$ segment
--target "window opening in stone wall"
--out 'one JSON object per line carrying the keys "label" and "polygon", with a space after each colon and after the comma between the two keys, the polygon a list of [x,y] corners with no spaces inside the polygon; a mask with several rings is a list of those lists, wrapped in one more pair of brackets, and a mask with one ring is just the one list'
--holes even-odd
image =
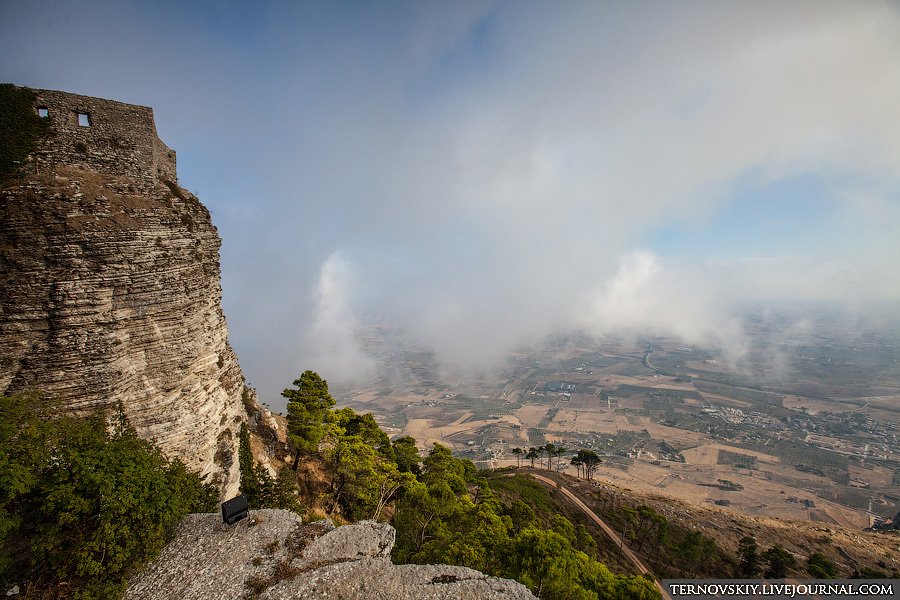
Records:
{"label": "window opening in stone wall", "polygon": [[42,118],[46,118],[50,115],[49,114],[48,108],[44,107],[38,107],[37,110],[38,116]]}
{"label": "window opening in stone wall", "polygon": [[90,118],[88,113],[79,112],[77,115],[78,125],[84,127],[90,127]]}

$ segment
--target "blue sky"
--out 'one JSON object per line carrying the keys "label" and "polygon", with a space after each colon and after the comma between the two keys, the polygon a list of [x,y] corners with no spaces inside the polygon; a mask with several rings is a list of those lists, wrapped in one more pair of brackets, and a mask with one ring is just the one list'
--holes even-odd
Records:
{"label": "blue sky", "polygon": [[0,3],[0,80],[153,106],[160,137],[178,153],[179,181],[209,207],[222,238],[224,304],[233,342],[248,377],[270,402],[303,368],[316,368],[333,381],[357,381],[377,368],[358,346],[363,312],[382,312],[432,349],[449,372],[496,365],[511,348],[558,331],[669,334],[739,353],[743,343],[738,307],[750,303],[825,300],[859,313],[900,302],[900,10],[895,2],[378,2],[6,2]]}
{"label": "blue sky", "polygon": [[651,229],[644,236],[643,243],[657,254],[664,256],[695,258],[710,256],[737,258],[744,256],[773,256],[818,253],[825,255],[836,245],[852,241],[854,232],[848,232],[842,226],[841,205],[832,195],[826,183],[819,174],[798,174],[766,184],[755,182],[752,177],[737,184],[727,200],[709,218],[697,223],[676,222]]}

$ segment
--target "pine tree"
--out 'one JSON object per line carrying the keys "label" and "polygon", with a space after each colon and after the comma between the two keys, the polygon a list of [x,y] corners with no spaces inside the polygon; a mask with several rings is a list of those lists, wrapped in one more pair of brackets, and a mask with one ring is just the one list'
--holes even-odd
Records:
{"label": "pine tree", "polygon": [[739,551],[740,561],[738,569],[739,576],[743,578],[754,578],[759,574],[760,566],[760,560],[757,543],[754,537],[750,536],[744,536],[739,542]]}
{"label": "pine tree", "polygon": [[328,391],[327,381],[311,370],[307,370],[293,382],[295,389],[285,389],[281,395],[287,399],[288,438],[294,448],[295,454],[293,468],[297,469],[301,453],[311,454],[318,451],[318,446],[325,432],[324,422],[328,409],[335,405],[335,401]]}
{"label": "pine tree", "polygon": [[765,551],[762,555],[762,559],[766,561],[767,565],[764,575],[766,578],[779,579],[783,579],[787,577],[789,570],[797,568],[797,562],[793,555],[781,546],[776,545]]}
{"label": "pine tree", "polygon": [[259,482],[254,464],[250,442],[250,438],[249,429],[246,423],[242,423],[239,435],[239,457],[240,479],[240,491],[248,496],[248,501],[252,509],[257,507],[259,496]]}

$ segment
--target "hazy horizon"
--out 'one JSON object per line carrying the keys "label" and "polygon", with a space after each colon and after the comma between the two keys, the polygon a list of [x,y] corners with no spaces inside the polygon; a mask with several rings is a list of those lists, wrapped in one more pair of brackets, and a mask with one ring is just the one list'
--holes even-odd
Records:
{"label": "hazy horizon", "polygon": [[832,307],[868,323],[900,315],[900,5],[886,1],[855,2],[527,3],[505,2],[355,4],[351,3],[151,3],[6,1],[0,7],[0,81],[102,97],[153,107],[160,138],[177,152],[179,181],[209,207],[222,238],[223,304],[233,345],[249,380],[269,402],[304,369],[313,368],[335,383],[359,382],[377,369],[358,339],[364,314],[378,311],[430,348],[448,372],[499,366],[511,349],[559,332],[669,336],[716,347],[737,358],[748,341],[741,321],[748,306],[762,311],[802,306]]}

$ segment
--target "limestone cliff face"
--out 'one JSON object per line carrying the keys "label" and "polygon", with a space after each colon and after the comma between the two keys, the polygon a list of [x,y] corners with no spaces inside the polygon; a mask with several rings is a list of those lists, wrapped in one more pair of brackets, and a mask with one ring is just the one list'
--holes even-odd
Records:
{"label": "limestone cliff face", "polygon": [[[84,132],[66,133],[73,117],[44,93],[39,98],[60,121],[56,135],[44,143],[22,178],[7,182],[0,193],[0,393],[6,394],[30,388],[58,398],[75,411],[121,406],[141,436],[155,440],[168,455],[176,456],[220,485],[224,496],[236,493],[238,484],[237,431],[246,413],[241,399],[245,380],[228,341],[221,301],[219,254],[220,241],[206,209],[194,196],[163,176],[174,175],[174,154],[168,150],[166,168],[161,168],[154,150],[162,147],[153,130],[125,143],[116,143],[112,126],[96,139]],[[99,130],[106,119],[116,120],[118,104],[62,94],[61,98],[90,114],[90,126]]]}

